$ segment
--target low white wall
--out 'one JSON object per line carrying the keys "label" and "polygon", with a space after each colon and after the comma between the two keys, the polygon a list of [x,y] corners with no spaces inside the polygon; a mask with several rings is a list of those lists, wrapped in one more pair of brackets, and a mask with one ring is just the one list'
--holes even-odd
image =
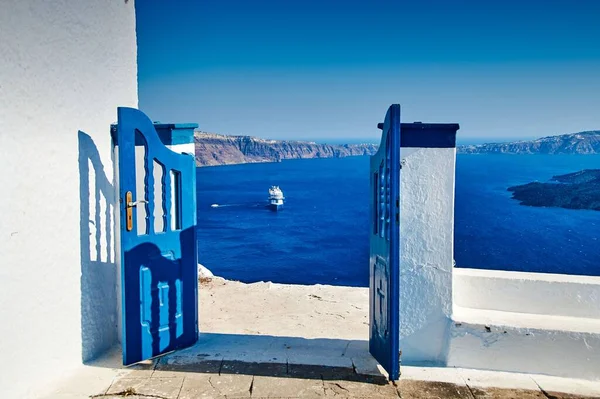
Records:
{"label": "low white wall", "polygon": [[0,279],[4,283],[0,295],[0,384],[4,398],[27,397],[79,367],[84,359],[93,358],[116,341],[116,303],[113,224],[110,209],[113,205],[110,124],[116,120],[116,106],[137,106],[137,59],[134,2],[130,1],[3,0],[0,15],[0,176],[0,266]]}
{"label": "low white wall", "polygon": [[454,305],[468,308],[497,310],[511,312],[577,317],[600,319],[600,277],[563,275],[557,274],[531,273],[455,268],[453,281],[454,287]]}
{"label": "low white wall", "polygon": [[[473,315],[460,318],[452,324],[450,335],[447,362],[447,367],[456,367],[539,374],[594,380],[600,380],[600,323],[592,325],[573,318],[556,318],[556,316],[543,316],[545,319],[555,317],[555,320],[540,325],[534,320],[521,320],[521,314],[511,314],[513,320],[507,320],[507,316],[494,320],[493,311],[485,311],[486,315]],[[468,318],[472,323],[465,322]]]}
{"label": "low white wall", "polygon": [[438,364],[444,362],[452,307],[452,283],[454,220],[454,192],[455,148],[401,148],[402,167],[400,178],[400,265],[400,349],[402,353],[401,360],[403,364]]}
{"label": "low white wall", "polygon": [[453,320],[449,340],[447,366],[540,374],[600,380],[600,277],[498,271],[454,268],[454,287]]}

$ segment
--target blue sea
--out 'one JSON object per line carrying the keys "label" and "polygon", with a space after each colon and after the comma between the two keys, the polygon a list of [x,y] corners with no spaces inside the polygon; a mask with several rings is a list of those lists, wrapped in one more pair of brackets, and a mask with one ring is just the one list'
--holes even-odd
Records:
{"label": "blue sea", "polygon": [[[265,281],[300,284],[325,284],[368,287],[369,217],[369,157],[351,157],[339,159],[286,160],[280,163],[251,164],[197,168],[199,261],[217,275],[246,282]],[[468,155],[457,155],[455,221],[455,259],[458,267],[571,274],[600,276],[600,211],[527,207],[512,199],[507,187],[534,181],[548,181],[552,176],[590,168],[600,168],[600,155]],[[285,210],[274,213],[265,207],[268,187],[278,184],[286,194]]]}

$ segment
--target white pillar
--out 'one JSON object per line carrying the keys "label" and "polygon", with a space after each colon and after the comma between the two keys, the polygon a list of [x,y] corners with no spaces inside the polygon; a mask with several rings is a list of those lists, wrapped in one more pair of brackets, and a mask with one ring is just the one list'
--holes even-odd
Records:
{"label": "white pillar", "polygon": [[457,124],[435,124],[414,123],[401,125],[401,133],[400,215],[400,346],[402,364],[444,364],[446,360],[447,336],[452,310],[452,282],[454,227],[454,190],[455,182],[456,138]]}

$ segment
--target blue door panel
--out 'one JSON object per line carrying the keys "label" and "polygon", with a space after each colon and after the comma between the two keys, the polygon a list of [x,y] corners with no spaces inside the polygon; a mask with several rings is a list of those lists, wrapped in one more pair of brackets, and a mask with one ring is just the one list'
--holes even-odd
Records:
{"label": "blue door panel", "polygon": [[[176,153],[168,149],[160,140],[152,123],[141,111],[130,108],[119,108],[117,129],[113,140],[118,149],[121,263],[122,277],[123,347],[123,364],[132,364],[177,349],[189,346],[196,342],[198,334],[197,268],[196,235],[195,163],[193,155]],[[135,158],[136,136],[137,144],[145,146],[144,169],[145,173],[144,192],[136,193],[136,166]],[[134,208],[131,213],[132,222],[128,225],[127,208],[145,206],[145,234],[138,234],[137,223],[137,212]],[[162,210],[162,230],[154,231],[155,207]],[[158,165],[162,170],[162,179],[154,179],[154,169]],[[155,198],[155,185],[160,185],[162,196]],[[127,197],[129,191],[134,204],[128,204]],[[178,203],[172,207],[172,197]],[[172,175],[178,177],[172,182]]]}
{"label": "blue door panel", "polygon": [[397,380],[399,376],[399,264],[400,256],[399,249],[400,231],[399,227],[400,145],[400,105],[393,105],[388,109],[383,126],[381,143],[377,154],[371,157],[370,169],[371,183],[371,218],[372,224],[370,240],[370,326],[369,348],[372,355],[388,372],[390,380]]}

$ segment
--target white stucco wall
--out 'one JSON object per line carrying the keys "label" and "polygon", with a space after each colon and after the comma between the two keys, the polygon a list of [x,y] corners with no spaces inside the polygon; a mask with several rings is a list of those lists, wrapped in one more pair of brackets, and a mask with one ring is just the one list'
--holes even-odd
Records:
{"label": "white stucco wall", "polygon": [[137,107],[137,71],[134,3],[130,1],[4,0],[0,6],[0,185],[3,193],[0,197],[0,275],[4,287],[0,294],[0,383],[3,397],[14,398],[31,396],[78,367],[84,358],[92,358],[116,341],[116,271],[114,261],[114,238],[111,234],[112,170],[109,124],[115,121],[117,105]]}
{"label": "white stucco wall", "polygon": [[412,149],[401,149],[403,164],[401,173],[400,300],[400,340],[401,360],[404,365],[423,364],[541,374],[600,380],[600,278],[596,277],[496,271],[453,268],[454,149]]}
{"label": "white stucco wall", "polygon": [[457,367],[540,374],[595,380],[600,380],[600,320],[584,318],[472,309],[455,307],[449,340],[447,363],[448,367]]}
{"label": "white stucco wall", "polygon": [[600,319],[600,277],[537,273],[532,273],[456,268],[454,272],[454,306],[477,309],[485,309],[508,312]]}
{"label": "white stucco wall", "polygon": [[444,362],[447,345],[447,337],[452,309],[452,275],[453,261],[455,148],[401,148],[402,166],[400,181],[401,212],[400,227],[400,348],[402,352],[401,360],[403,364],[438,364]]}
{"label": "white stucco wall", "polygon": [[600,380],[600,277],[535,273],[528,273],[455,268],[454,273],[454,295],[453,318],[450,335],[447,362],[448,366],[531,373]]}

